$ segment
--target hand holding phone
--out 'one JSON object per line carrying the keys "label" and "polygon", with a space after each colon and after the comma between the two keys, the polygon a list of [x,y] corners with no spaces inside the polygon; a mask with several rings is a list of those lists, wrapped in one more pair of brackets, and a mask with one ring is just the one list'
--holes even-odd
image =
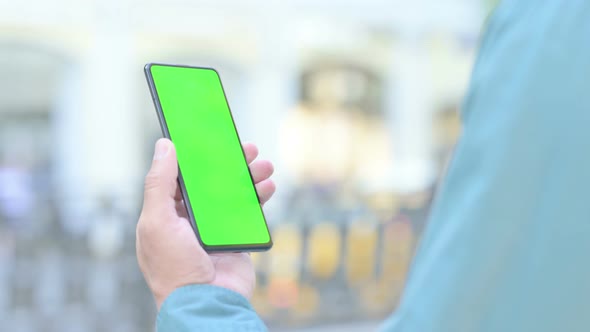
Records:
{"label": "hand holding phone", "polygon": [[212,68],[193,67],[176,65],[148,64],[145,68],[145,73],[164,135],[174,143],[177,151],[179,170],[178,176],[180,192],[188,214],[188,218],[202,247],[208,252],[223,251],[257,251],[269,249],[272,245],[270,234],[240,142],[218,73]]}
{"label": "hand holding phone", "polygon": [[[136,245],[138,262],[147,283],[155,298],[159,310],[166,297],[179,287],[194,284],[209,284],[230,289],[239,293],[248,298],[252,295],[255,282],[255,272],[249,255],[242,253],[227,253],[207,254],[200,245],[187,219],[188,215],[178,191],[178,167],[175,146],[167,139],[161,139],[157,142],[151,169],[146,177],[145,185],[144,202],[136,233]],[[274,192],[274,184],[269,178],[272,173],[272,164],[264,160],[255,160],[258,152],[253,144],[245,144],[243,148],[262,204],[268,200]]]}

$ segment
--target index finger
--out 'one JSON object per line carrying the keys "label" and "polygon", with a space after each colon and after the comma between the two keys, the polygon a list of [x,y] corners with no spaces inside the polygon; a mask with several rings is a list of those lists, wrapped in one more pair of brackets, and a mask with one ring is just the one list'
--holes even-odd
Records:
{"label": "index finger", "polygon": [[246,159],[247,163],[250,164],[258,156],[259,152],[259,151],[256,145],[252,143],[247,142],[242,144],[243,149]]}

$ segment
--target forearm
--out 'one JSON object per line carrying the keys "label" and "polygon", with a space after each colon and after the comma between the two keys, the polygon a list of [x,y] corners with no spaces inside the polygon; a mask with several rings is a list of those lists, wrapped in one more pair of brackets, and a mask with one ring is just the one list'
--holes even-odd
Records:
{"label": "forearm", "polygon": [[157,332],[208,331],[212,332],[235,331],[267,331],[266,327],[246,298],[239,294],[224,288],[208,285],[189,285],[176,290],[165,300],[158,315],[157,322]]}

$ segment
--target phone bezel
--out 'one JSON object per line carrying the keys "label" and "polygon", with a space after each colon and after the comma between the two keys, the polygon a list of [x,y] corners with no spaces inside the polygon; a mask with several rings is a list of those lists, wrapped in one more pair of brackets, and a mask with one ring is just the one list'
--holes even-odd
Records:
{"label": "phone bezel", "polygon": [[[267,231],[269,235],[269,242],[258,244],[220,245],[208,245],[202,241],[198,228],[197,222],[193,212],[192,204],[189,200],[179,164],[178,169],[178,182],[183,201],[189,217],[189,222],[201,246],[208,252],[244,252],[265,251],[270,249],[273,245],[272,237],[270,231],[267,220],[261,205],[260,198],[256,195],[262,217],[265,223]],[[162,132],[165,138],[172,140],[164,115],[151,71],[152,66],[177,67],[191,69],[210,70],[214,71],[219,78],[222,90],[230,115],[233,127],[236,132],[246,167],[248,167],[248,172],[253,187],[256,192],[255,184],[247,162],[241,141],[225,91],[219,72],[215,68],[209,67],[159,63],[149,63],[144,66],[144,71],[151,95],[156,111]]]}

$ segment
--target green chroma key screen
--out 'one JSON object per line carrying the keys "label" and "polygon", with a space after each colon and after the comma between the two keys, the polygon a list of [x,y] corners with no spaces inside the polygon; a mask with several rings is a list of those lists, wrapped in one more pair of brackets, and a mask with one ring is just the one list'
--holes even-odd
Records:
{"label": "green chroma key screen", "polygon": [[214,69],[152,64],[145,67],[152,91],[164,130],[175,145],[181,176],[184,183],[184,193],[187,204],[201,242],[207,250],[255,250],[268,249],[271,245],[270,235],[243,152],[218,73]]}

